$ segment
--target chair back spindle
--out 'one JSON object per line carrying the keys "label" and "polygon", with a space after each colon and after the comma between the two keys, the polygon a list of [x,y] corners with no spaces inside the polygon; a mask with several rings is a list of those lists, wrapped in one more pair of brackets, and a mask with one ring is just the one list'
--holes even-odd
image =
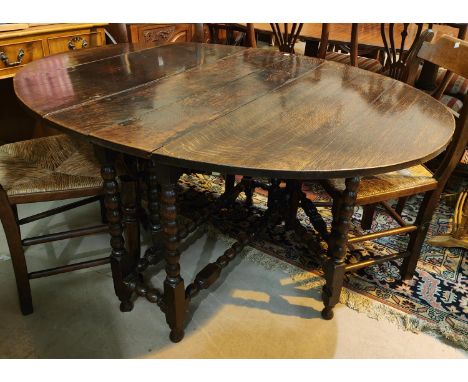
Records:
{"label": "chair back spindle", "polygon": [[351,39],[350,60],[351,67],[352,66],[358,67],[358,26],[357,22],[352,24]]}
{"label": "chair back spindle", "polygon": [[323,23],[322,25],[321,38],[317,56],[319,58],[325,59],[327,50],[328,50],[328,45],[330,29],[330,24],[328,23]]}
{"label": "chair back spindle", "polygon": [[282,28],[280,23],[270,23],[271,28],[273,32],[278,47],[281,52],[290,53],[295,53],[294,48],[303,26],[303,23],[292,23],[291,29],[289,29],[289,24],[284,22]]}

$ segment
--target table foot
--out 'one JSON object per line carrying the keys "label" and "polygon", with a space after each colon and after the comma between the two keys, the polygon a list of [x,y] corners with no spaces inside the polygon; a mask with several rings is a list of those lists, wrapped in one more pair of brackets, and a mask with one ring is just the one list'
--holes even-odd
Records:
{"label": "table foot", "polygon": [[172,342],[177,343],[181,341],[184,337],[184,330],[171,330],[170,335],[169,337]]}
{"label": "table foot", "polygon": [[321,311],[321,315],[323,319],[328,320],[329,320],[333,319],[334,315],[333,309],[330,307],[326,307]]}
{"label": "table foot", "polygon": [[128,300],[126,301],[122,301],[120,305],[120,311],[123,312],[129,312],[133,310],[134,305],[132,301]]}

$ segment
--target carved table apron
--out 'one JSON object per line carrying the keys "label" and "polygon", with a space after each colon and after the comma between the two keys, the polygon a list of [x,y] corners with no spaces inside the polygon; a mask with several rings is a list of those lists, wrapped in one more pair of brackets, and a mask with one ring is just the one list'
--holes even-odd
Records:
{"label": "carved table apron", "polygon": [[[406,168],[429,160],[444,150],[454,132],[454,119],[444,106],[422,92],[389,78],[349,66],[308,57],[283,54],[275,51],[193,43],[178,43],[152,48],[123,44],[57,55],[33,62],[21,70],[14,79],[15,90],[21,102],[39,117],[66,133],[79,136],[95,145],[101,161],[112,247],[111,261],[115,290],[124,312],[132,309],[131,297],[134,292],[160,306],[171,329],[172,341],[182,340],[187,303],[202,289],[212,284],[227,265],[257,233],[247,232],[215,262],[204,268],[186,289],[180,274],[178,243],[210,215],[210,211],[200,211],[198,221],[181,228],[177,224],[175,184],[183,169],[245,175],[244,180],[228,191],[216,202],[213,209],[229,203],[241,192],[261,185],[255,177],[272,179],[268,187],[271,197],[265,219],[271,218],[281,208],[274,204],[286,194],[292,211],[301,205],[323,236],[329,235],[312,203],[302,196],[298,187],[303,179],[346,178],[346,188],[341,209],[334,214],[331,234],[336,238],[329,250],[329,263],[340,263],[347,244],[347,231],[361,177]],[[166,274],[163,292],[145,287],[140,274],[149,264],[159,261],[160,255],[155,248],[140,259],[139,222],[140,175],[145,168],[148,193],[148,224],[156,238],[161,214]],[[123,174],[120,178],[121,192],[116,177],[116,157]],[[280,179],[287,181],[286,191],[278,188]],[[294,225],[295,217],[289,216],[289,221]]]}

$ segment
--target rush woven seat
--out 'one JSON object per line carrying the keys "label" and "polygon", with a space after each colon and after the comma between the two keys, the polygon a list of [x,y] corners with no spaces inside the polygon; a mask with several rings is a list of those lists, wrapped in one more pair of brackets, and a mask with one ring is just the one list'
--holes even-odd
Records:
{"label": "rush woven seat", "polygon": [[[368,202],[375,198],[379,200],[388,195],[391,197],[392,194],[398,193],[399,196],[403,196],[406,192],[410,195],[416,193],[428,191],[437,187],[437,181],[433,178],[433,174],[421,164],[410,168],[398,171],[381,174],[374,176],[362,178],[358,190],[356,203],[359,204],[364,201]],[[341,192],[345,190],[345,183],[344,179],[332,179],[327,181],[327,185],[336,191]]]}
{"label": "rush woven seat", "polygon": [[462,158],[460,162],[465,165],[468,165],[468,149],[466,149]]}
{"label": "rush woven seat", "polygon": [[99,162],[94,157],[92,146],[88,143],[72,139],[64,134],[47,137],[7,144],[0,147],[0,184],[9,196],[25,194],[98,188],[102,187]]}
{"label": "rush woven seat", "polygon": [[[370,58],[365,57],[357,56],[357,66],[362,69],[377,73],[382,71],[382,65],[378,60]],[[351,55],[346,53],[330,51],[326,53],[325,59],[349,65],[351,65]]]}

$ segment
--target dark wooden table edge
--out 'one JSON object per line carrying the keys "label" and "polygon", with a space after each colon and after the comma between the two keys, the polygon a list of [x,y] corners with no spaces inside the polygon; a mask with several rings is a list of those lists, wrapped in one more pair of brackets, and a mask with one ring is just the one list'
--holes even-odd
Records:
{"label": "dark wooden table edge", "polygon": [[202,172],[233,173],[246,176],[257,177],[276,178],[296,180],[312,180],[341,178],[362,177],[376,175],[404,169],[417,165],[422,164],[432,159],[444,151],[450,142],[451,137],[446,143],[433,153],[422,158],[417,159],[383,167],[354,170],[328,171],[299,170],[295,171],[276,169],[278,170],[240,167],[234,166],[220,165],[213,163],[199,162],[186,159],[175,158],[162,154],[157,151],[151,153],[150,158],[162,165],[178,168],[186,168]]}

